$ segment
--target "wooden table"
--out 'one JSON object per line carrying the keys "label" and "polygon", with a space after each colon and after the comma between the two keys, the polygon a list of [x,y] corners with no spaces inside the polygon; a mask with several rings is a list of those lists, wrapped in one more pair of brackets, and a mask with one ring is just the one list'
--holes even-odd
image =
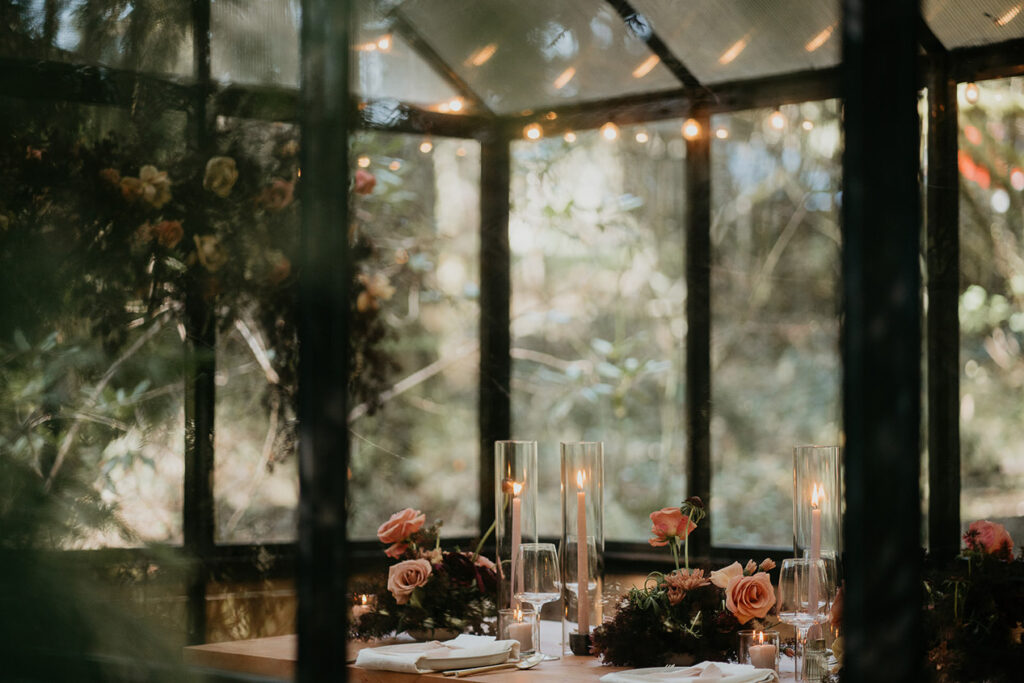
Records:
{"label": "wooden table", "polygon": [[[297,640],[295,634],[266,638],[209,644],[184,648],[184,662],[193,666],[255,674],[289,681],[294,679],[295,665],[297,657]],[[557,661],[544,662],[529,671],[504,670],[456,679],[445,677],[439,673],[417,675],[358,668],[350,664],[348,668],[348,679],[360,683],[436,683],[441,680],[450,683],[463,680],[491,683],[553,683],[577,681],[596,681],[601,675],[625,669],[621,667],[602,666],[596,657],[580,657],[568,655]],[[543,652],[555,654],[560,652],[561,622],[541,621],[541,639]],[[352,641],[348,643],[349,662],[354,662],[358,650],[371,644]],[[783,656],[783,681],[793,680],[792,664]],[[784,671],[788,663],[789,673]]]}

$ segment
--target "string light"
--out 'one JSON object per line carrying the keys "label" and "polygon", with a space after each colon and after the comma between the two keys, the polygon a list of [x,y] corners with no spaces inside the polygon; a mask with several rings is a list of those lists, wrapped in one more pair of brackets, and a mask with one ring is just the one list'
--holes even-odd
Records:
{"label": "string light", "polygon": [[812,121],[808,120],[804,120],[801,125],[802,129],[805,131],[809,131],[813,129],[814,125]]}
{"label": "string light", "polygon": [[491,43],[481,48],[475,52],[467,59],[466,64],[477,67],[481,66],[493,57],[497,50],[497,44]]}
{"label": "string light", "polygon": [[723,127],[719,127],[715,132],[716,138],[723,140],[728,138],[729,134],[727,129]]}
{"label": "string light", "polygon": [[616,140],[619,134],[619,129],[613,122],[606,122],[600,129],[600,133],[606,140],[611,141]]}
{"label": "string light", "polygon": [[682,127],[682,134],[685,139],[690,140],[696,139],[701,134],[701,126],[696,120],[691,118],[685,121]]}
{"label": "string light", "polygon": [[980,98],[980,89],[973,81],[966,84],[964,91],[964,99],[970,104],[976,104]]}
{"label": "string light", "polygon": [[541,126],[535,122],[524,127],[523,134],[526,139],[533,140],[538,140],[543,136],[543,132]]}
{"label": "string light", "polygon": [[433,143],[429,140],[425,140],[420,144],[419,149],[422,153],[427,154],[431,152],[433,148]]}
{"label": "string light", "polygon": [[460,157],[465,157],[467,153],[465,148],[463,147],[458,147],[456,151],[456,155]]}
{"label": "string light", "polygon": [[362,168],[369,168],[371,161],[369,157],[365,155],[360,155],[357,160],[357,165]]}
{"label": "string light", "polygon": [[642,144],[648,142],[649,136],[645,131],[641,131],[636,133],[635,137],[635,141]]}
{"label": "string light", "polygon": [[573,143],[576,141],[577,137],[575,133],[571,131],[569,131],[564,134],[564,140],[568,143]]}
{"label": "string light", "polygon": [[656,55],[652,55],[644,61],[633,70],[632,75],[635,79],[640,79],[649,74],[660,61],[660,58]]}
{"label": "string light", "polygon": [[393,160],[389,165],[389,169],[392,171],[396,171],[400,169],[401,167],[401,162],[397,160]]}
{"label": "string light", "polygon": [[382,51],[389,51],[391,47],[392,43],[392,38],[390,34],[385,34],[379,38],[376,44],[378,48]]}
{"label": "string light", "polygon": [[464,105],[461,98],[455,98],[448,102],[449,110],[453,112],[458,112],[462,110]]}
{"label": "string light", "polygon": [[575,67],[569,67],[558,76],[553,83],[555,89],[561,89],[571,81],[575,75],[576,71]]}
{"label": "string light", "polygon": [[555,120],[558,118],[558,114],[554,111],[550,111],[545,114],[545,118],[550,121],[551,120]]}
{"label": "string light", "polygon": [[769,124],[771,128],[777,131],[782,131],[786,126],[786,118],[780,110],[776,109],[769,117]]}

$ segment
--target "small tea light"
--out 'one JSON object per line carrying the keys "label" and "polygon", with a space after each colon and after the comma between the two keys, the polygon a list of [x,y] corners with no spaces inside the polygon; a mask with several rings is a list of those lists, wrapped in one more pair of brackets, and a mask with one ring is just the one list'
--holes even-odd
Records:
{"label": "small tea light", "polygon": [[538,615],[535,611],[518,608],[499,610],[499,637],[503,640],[517,640],[520,644],[520,652],[525,655],[534,652],[539,645],[539,622]]}
{"label": "small tea light", "polygon": [[739,663],[750,664],[757,668],[778,671],[778,661],[780,637],[778,631],[761,631],[745,630],[739,632],[740,641],[739,646]]}
{"label": "small tea light", "polygon": [[356,597],[356,603],[352,609],[352,615],[353,621],[374,610],[375,596],[368,594],[362,594]]}

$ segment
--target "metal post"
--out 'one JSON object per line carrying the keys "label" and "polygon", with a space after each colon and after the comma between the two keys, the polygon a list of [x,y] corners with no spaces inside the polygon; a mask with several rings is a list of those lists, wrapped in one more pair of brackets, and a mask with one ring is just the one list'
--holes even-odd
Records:
{"label": "metal post", "polygon": [[[686,348],[686,403],[689,449],[686,467],[688,496],[700,496],[706,505],[710,504],[711,470],[710,437],[711,385],[710,340],[711,334],[710,281],[711,246],[710,241],[710,115],[704,110],[690,112],[700,127],[699,136],[687,141],[685,186],[687,219],[686,264],[687,297],[686,302],[687,329]],[[711,547],[711,527],[707,523],[690,537],[692,552],[699,556],[707,556]]]}
{"label": "metal post", "polygon": [[[214,545],[215,530],[213,469],[214,465],[215,361],[216,329],[214,311],[204,296],[202,283],[195,277],[188,282],[185,305],[186,344],[185,349],[185,462],[183,502],[183,543],[185,551],[196,563],[187,580],[187,639],[190,644],[201,644],[206,640],[206,586],[209,576],[208,560]],[[210,79],[210,0],[192,0],[194,67],[196,84],[189,114],[192,152],[201,157],[208,149],[211,139],[207,110],[207,96]],[[200,225],[204,218],[200,207],[190,207],[188,221]]]}
{"label": "metal post", "polygon": [[920,127],[917,112],[919,7],[914,0],[843,0],[843,82],[845,118],[842,261],[845,317],[842,331],[843,383],[847,509],[845,514],[846,596],[844,607],[846,649],[844,681],[919,681],[922,666],[920,540],[921,533],[920,484],[921,354],[919,152]]}
{"label": "metal post", "polygon": [[951,78],[948,54],[934,56],[928,83],[928,96],[927,243],[928,339],[928,455],[929,502],[928,525],[929,550],[934,558],[949,559],[958,554],[960,545],[959,321],[958,316],[959,270],[959,199],[957,83]]}
{"label": "metal post", "polygon": [[352,277],[348,243],[349,199],[349,138],[355,111],[350,102],[350,38],[353,24],[351,3],[326,0],[304,0],[302,4],[301,167],[302,233],[299,297],[299,336],[300,500],[297,681],[344,681],[346,676],[345,638],[348,607],[346,596],[346,484],[349,456],[348,421],[349,314],[350,284]]}
{"label": "metal post", "polygon": [[480,265],[481,281],[480,304],[480,366],[479,399],[480,469],[479,481],[480,513],[479,525],[481,535],[490,525],[495,515],[494,481],[494,441],[511,438],[511,386],[510,326],[511,270],[509,236],[510,184],[510,141],[494,129],[481,143],[480,232]]}

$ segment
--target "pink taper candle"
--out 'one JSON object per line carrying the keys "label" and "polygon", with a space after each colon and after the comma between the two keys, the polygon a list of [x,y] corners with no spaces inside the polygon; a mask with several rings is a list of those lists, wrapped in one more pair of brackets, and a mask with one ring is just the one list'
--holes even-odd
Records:
{"label": "pink taper candle", "polygon": [[524,484],[517,482],[512,482],[512,489],[513,496],[512,503],[512,541],[510,571],[511,575],[510,580],[510,607],[515,608],[518,606],[518,601],[515,596],[516,591],[517,567],[518,552],[520,547],[522,538],[521,531],[521,501],[520,494]]}
{"label": "pink taper candle", "polygon": [[579,489],[577,495],[577,569],[578,591],[578,633],[583,634],[589,633],[589,596],[588,592],[589,578],[586,509],[586,494],[583,488],[585,480],[585,473],[580,469],[577,473],[577,482]]}

